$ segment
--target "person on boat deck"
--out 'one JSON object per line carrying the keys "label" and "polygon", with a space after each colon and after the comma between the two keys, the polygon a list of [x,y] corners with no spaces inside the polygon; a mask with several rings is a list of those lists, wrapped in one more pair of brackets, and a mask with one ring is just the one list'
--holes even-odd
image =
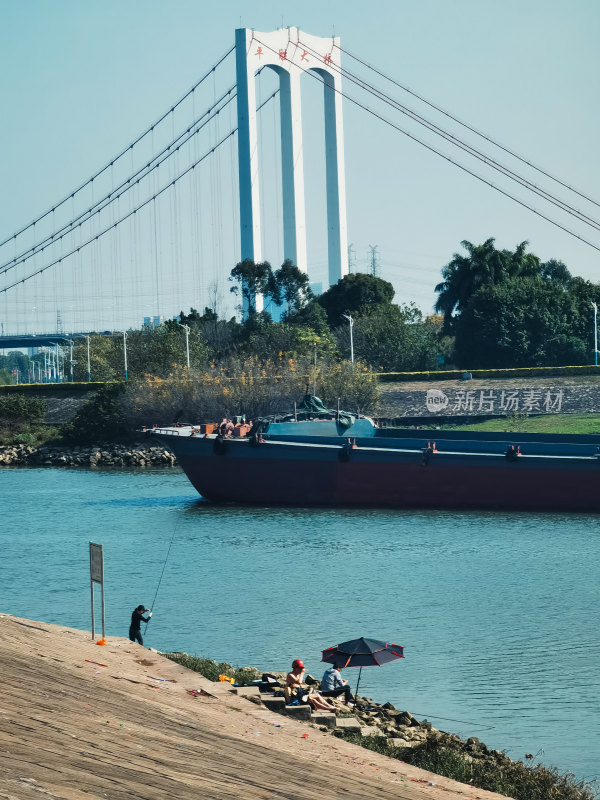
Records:
{"label": "person on boat deck", "polygon": [[340,671],[343,667],[332,664],[325,672],[321,684],[321,693],[323,697],[338,697],[343,694],[345,705],[348,705],[351,697],[351,690],[347,680],[342,679]]}
{"label": "person on boat deck", "polygon": [[320,695],[316,693],[311,693],[303,686],[304,668],[304,663],[300,660],[294,660],[292,664],[292,671],[287,674],[284,694],[287,704],[291,704],[296,700],[300,702],[309,702],[314,710],[322,710],[333,711],[335,714],[338,710],[336,706],[328,702]]}
{"label": "person on boat deck", "polygon": [[233,432],[234,428],[233,422],[225,417],[220,424],[219,428],[219,432],[221,436],[229,435]]}
{"label": "person on boat deck", "polygon": [[[140,630],[141,622],[148,623],[152,615],[152,611],[142,605],[138,605],[134,610],[131,617],[131,622],[129,630],[129,637],[132,642],[136,641],[141,645],[143,645],[143,641]],[[142,615],[146,612],[148,612],[148,617],[146,618]]]}

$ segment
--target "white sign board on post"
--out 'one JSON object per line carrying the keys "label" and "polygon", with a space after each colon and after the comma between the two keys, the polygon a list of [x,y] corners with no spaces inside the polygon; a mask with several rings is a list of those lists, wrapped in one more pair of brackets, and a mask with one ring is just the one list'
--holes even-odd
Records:
{"label": "white sign board on post", "polygon": [[102,637],[101,642],[105,643],[105,614],[104,591],[103,558],[103,546],[89,542],[90,573],[91,607],[92,635],[93,640],[95,637],[94,601],[94,583],[99,583],[101,587],[102,617]]}

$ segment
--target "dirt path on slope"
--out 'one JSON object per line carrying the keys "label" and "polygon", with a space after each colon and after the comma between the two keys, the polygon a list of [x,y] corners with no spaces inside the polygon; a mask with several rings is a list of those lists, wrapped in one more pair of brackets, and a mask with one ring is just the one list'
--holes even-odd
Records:
{"label": "dirt path on slope", "polygon": [[[305,723],[293,721],[263,709],[159,655],[122,639],[109,639],[106,647],[95,646],[87,632],[0,615],[0,800],[179,800],[213,798],[220,800],[325,800],[332,798],[398,800],[500,800],[500,795],[471,788],[344,742]],[[192,697],[187,691],[202,688],[213,697]]]}

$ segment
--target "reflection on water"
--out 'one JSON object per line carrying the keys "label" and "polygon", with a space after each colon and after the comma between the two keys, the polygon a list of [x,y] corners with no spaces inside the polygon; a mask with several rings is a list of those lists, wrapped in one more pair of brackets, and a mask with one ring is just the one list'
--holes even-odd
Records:
{"label": "reflection on water", "polygon": [[[515,758],[541,751],[541,761],[588,778],[598,773],[600,742],[598,614],[600,607],[597,579],[600,562],[599,516],[535,515],[411,511],[278,509],[213,506],[201,500],[177,470],[126,472],[39,469],[1,470],[0,496],[10,498],[0,533],[2,612],[83,628],[90,628],[88,541],[104,544],[108,635],[126,635],[131,611],[139,603],[150,604],[165,569],[145,643],[161,649],[176,649],[272,670],[286,669],[294,658],[303,658],[310,672],[321,677],[320,651],[334,643],[364,635],[404,644],[406,659],[362,672],[360,692],[394,704],[461,736],[476,735]],[[354,683],[358,672],[349,669],[346,676]]]}

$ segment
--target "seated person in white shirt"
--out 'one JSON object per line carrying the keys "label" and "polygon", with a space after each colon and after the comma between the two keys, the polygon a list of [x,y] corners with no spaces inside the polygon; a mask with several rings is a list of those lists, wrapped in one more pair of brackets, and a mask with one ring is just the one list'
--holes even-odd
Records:
{"label": "seated person in white shirt", "polygon": [[325,672],[322,679],[320,692],[323,697],[338,697],[343,694],[344,696],[344,702],[347,706],[351,697],[351,690],[347,680],[343,680],[340,673],[342,667],[332,664]]}

